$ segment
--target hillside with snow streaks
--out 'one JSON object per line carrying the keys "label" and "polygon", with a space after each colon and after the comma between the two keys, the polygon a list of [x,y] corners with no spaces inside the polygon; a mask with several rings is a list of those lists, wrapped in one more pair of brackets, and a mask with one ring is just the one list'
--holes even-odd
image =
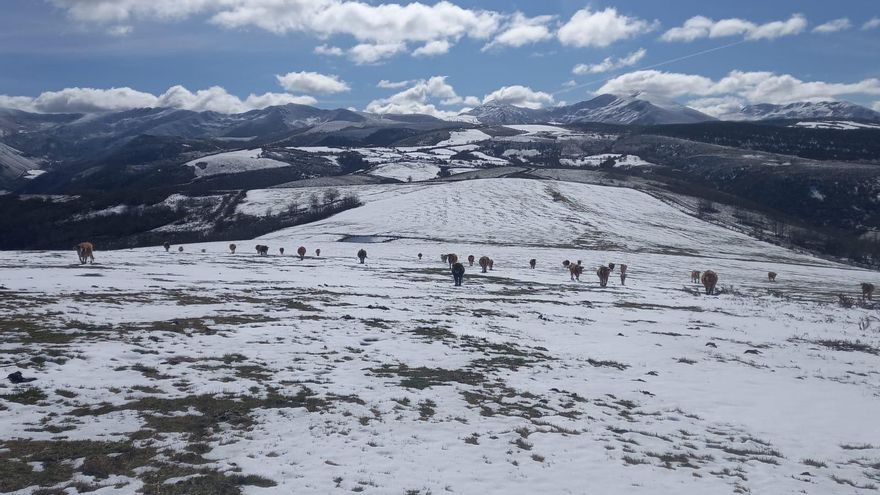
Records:
{"label": "hillside with snow streaks", "polygon": [[247,150],[241,150],[210,155],[189,161],[184,165],[193,167],[195,173],[198,177],[222,174],[231,174],[262,169],[286,167],[291,166],[287,163],[279,160],[262,157],[263,152],[261,148]]}
{"label": "hillside with snow streaks", "polygon": [[[239,244],[233,255],[224,242],[178,246],[96,252],[96,264],[79,266],[73,252],[8,252],[0,263],[0,363],[37,380],[19,385],[0,383],[0,460],[13,475],[0,478],[0,491],[31,494],[37,486],[122,493],[160,488],[177,493],[487,493],[719,494],[748,493],[872,494],[880,477],[880,380],[880,321],[873,303],[841,308],[837,295],[856,296],[859,281],[880,282],[875,273],[801,255],[698,220],[640,192],[617,188],[519,178],[441,183],[341,186],[340,192],[358,191],[365,205],[312,224],[293,227]],[[321,188],[252,190],[239,208],[259,212],[301,201]],[[455,288],[440,253],[490,255],[496,264],[487,274],[468,266],[463,287]],[[721,294],[706,297],[689,278],[691,269],[718,271]],[[599,288],[594,267],[609,262],[629,264],[626,286],[613,274],[608,288]],[[571,281],[561,260],[582,260],[587,268],[579,281]],[[270,256],[256,256],[254,244],[268,244]],[[291,255],[300,244],[309,250],[304,261]],[[360,247],[369,251],[364,265],[354,257]],[[778,283],[766,282],[769,269],[779,273]]]}

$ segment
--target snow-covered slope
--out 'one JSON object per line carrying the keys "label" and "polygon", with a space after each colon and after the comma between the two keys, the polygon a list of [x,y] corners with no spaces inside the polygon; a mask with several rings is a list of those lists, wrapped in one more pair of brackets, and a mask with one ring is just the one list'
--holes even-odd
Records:
{"label": "snow-covered slope", "polygon": [[193,167],[195,173],[198,177],[222,174],[231,174],[269,168],[277,168],[290,166],[287,162],[262,157],[263,150],[259,148],[248,150],[241,150],[206,156],[187,162],[186,166]]}
{"label": "snow-covered slope", "polygon": [[38,162],[24,156],[16,149],[2,143],[0,143],[0,187],[6,181],[10,181],[22,177],[27,177],[30,171],[35,171],[41,166]]}
{"label": "snow-covered slope", "polygon": [[[242,484],[246,493],[601,493],[606,494],[871,493],[879,475],[880,347],[876,309],[838,307],[837,293],[853,295],[860,281],[880,282],[878,275],[786,251],[700,221],[646,195],[625,189],[516,178],[453,183],[374,185],[360,189],[366,205],[319,222],[280,231],[253,241],[239,241],[237,254],[229,254],[226,242],[172,247],[96,252],[96,265],[78,266],[73,252],[8,252],[0,261],[0,363],[37,380],[23,385],[0,383],[0,461],[17,475],[0,481],[16,491],[41,481],[56,488],[104,486],[103,493],[133,493],[146,485],[186,493],[234,492]],[[469,266],[463,287],[454,287],[440,253],[493,257],[495,269],[485,274]],[[256,212],[315,191],[301,188],[249,193]],[[718,271],[722,295],[703,296],[689,278],[691,269]],[[625,287],[618,282],[616,269],[608,288],[598,287],[594,267],[608,261],[630,265]],[[570,281],[560,261],[581,259],[587,267],[580,282]],[[271,256],[257,257],[253,245],[268,244]],[[290,255],[300,244],[309,250],[305,261]],[[359,248],[369,251],[365,265],[354,259]],[[779,273],[777,284],[765,281],[769,269]]]}

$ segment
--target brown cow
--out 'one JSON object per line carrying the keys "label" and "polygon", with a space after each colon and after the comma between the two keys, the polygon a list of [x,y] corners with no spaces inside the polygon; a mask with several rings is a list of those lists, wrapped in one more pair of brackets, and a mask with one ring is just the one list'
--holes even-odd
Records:
{"label": "brown cow", "polygon": [[563,267],[565,268],[569,268],[570,264],[570,261],[568,260],[564,260],[562,263]]}
{"label": "brown cow", "polygon": [[570,263],[568,267],[570,273],[570,277],[572,281],[576,280],[579,281],[579,278],[583,271],[583,265]]}
{"label": "brown cow", "polygon": [[299,255],[301,262],[303,259],[307,252],[306,248],[304,246],[300,246],[297,251],[297,254]]}
{"label": "brown cow", "polygon": [[625,281],[627,277],[627,270],[628,268],[626,264],[621,264],[620,267],[620,275],[621,285],[625,285]]}
{"label": "brown cow", "polygon": [[774,282],[776,281],[777,273],[775,272],[770,271],[769,273],[768,271],[768,278],[769,282]]}
{"label": "brown cow", "polygon": [[532,258],[534,259],[530,259],[529,264],[531,269],[534,269],[536,266],[536,259]]}
{"label": "brown cow", "polygon": [[363,248],[358,251],[357,256],[360,261],[361,264],[364,264],[365,260],[367,257],[367,251]]}
{"label": "brown cow", "polygon": [[692,283],[699,283],[700,281],[701,276],[701,272],[695,270],[691,272],[691,275]]}
{"label": "brown cow", "polygon": [[479,260],[479,265],[482,269],[482,273],[486,273],[490,263],[490,259],[486,256],[482,256]]}
{"label": "brown cow", "polygon": [[451,266],[458,262],[458,258],[457,254],[455,254],[451,253],[447,255],[447,261],[449,264]]}
{"label": "brown cow", "polygon": [[875,288],[874,284],[870,283],[861,283],[862,297],[863,300],[872,300],[872,296]]}
{"label": "brown cow", "polygon": [[475,262],[475,256],[473,255],[469,255],[468,258],[469,266],[473,266],[474,262]]}
{"label": "brown cow", "polygon": [[316,257],[320,257],[321,251],[321,249],[319,248],[315,250],[316,256]]}
{"label": "brown cow", "polygon": [[285,249],[282,247],[279,248],[280,255],[284,256]]}
{"label": "brown cow", "polygon": [[237,247],[236,244],[232,243],[230,244],[229,245],[229,249],[233,255],[235,252]]}
{"label": "brown cow", "polygon": [[701,281],[704,287],[707,295],[713,295],[715,291],[718,280],[718,275],[714,271],[708,270],[703,273],[701,277]]}
{"label": "brown cow", "polygon": [[597,275],[599,279],[601,288],[607,287],[608,279],[611,273],[611,269],[607,266],[600,266],[597,270]]}
{"label": "brown cow", "polygon": [[261,256],[264,256],[268,255],[269,247],[265,245],[256,245],[256,249],[257,253]]}
{"label": "brown cow", "polygon": [[494,260],[490,258],[488,264],[488,266],[489,270],[493,270],[494,266]]}
{"label": "brown cow", "polygon": [[94,248],[93,244],[89,242],[82,242],[75,246],[75,250],[77,251],[80,263],[84,264],[87,262],[93,264],[94,260],[93,252]]}
{"label": "brown cow", "polygon": [[169,252],[171,245],[168,241],[165,241],[163,244],[163,246],[167,253],[168,252]]}

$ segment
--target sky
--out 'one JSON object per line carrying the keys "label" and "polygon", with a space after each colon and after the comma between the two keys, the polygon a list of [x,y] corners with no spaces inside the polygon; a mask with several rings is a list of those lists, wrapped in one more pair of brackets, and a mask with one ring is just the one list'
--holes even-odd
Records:
{"label": "sky", "polygon": [[613,1],[544,0],[540,1],[454,0],[431,2],[324,0],[3,0],[0,18],[0,106],[44,113],[111,111],[143,107],[167,107],[235,113],[277,104],[295,103],[387,113],[425,113],[446,118],[488,101],[537,108],[575,103],[603,93],[640,94],[652,100],[674,100],[721,118],[748,104],[804,101],[847,100],[880,110],[880,1],[866,0]]}

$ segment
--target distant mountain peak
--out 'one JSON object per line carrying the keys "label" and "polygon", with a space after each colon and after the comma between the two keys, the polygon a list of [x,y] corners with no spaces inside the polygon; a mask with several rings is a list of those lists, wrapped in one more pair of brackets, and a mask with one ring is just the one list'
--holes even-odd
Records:
{"label": "distant mountain peak", "polygon": [[732,117],[739,120],[797,119],[851,119],[880,121],[880,113],[860,105],[846,101],[828,100],[826,101],[807,101],[784,104],[776,104],[764,103],[748,105],[742,108],[739,114]]}

